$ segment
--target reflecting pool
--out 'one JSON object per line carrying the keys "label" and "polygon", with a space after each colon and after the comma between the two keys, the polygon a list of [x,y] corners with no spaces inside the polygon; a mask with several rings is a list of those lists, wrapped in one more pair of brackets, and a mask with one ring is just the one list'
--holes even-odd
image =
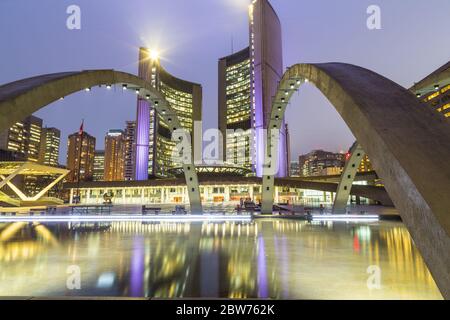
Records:
{"label": "reflecting pool", "polygon": [[18,223],[0,224],[0,296],[108,296],[131,297],[203,297],[321,299],[438,299],[442,298],[422,258],[403,224],[399,222],[352,223],[340,222],[311,222],[281,219],[257,220],[250,223],[153,223],[131,222],[96,223]]}

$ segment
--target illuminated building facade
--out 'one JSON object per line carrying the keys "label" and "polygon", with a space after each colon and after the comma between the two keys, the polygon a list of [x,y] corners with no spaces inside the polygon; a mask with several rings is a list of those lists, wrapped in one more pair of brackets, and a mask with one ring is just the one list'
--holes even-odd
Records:
{"label": "illuminated building facade", "polygon": [[420,97],[424,102],[428,103],[431,108],[436,111],[443,114],[446,118],[450,118],[450,84],[449,84],[442,87],[436,86],[435,91],[426,94]]}
{"label": "illuminated building facade", "polygon": [[[13,152],[17,158],[15,159],[21,159],[26,161],[37,162],[40,160],[41,137],[43,120],[34,116],[29,116],[22,121],[16,123],[11,127],[0,134],[0,149],[10,152]],[[36,194],[39,187],[38,176],[26,175],[20,177],[20,181],[16,181],[16,184],[21,187],[26,194],[31,196]]]}
{"label": "illuminated building facade", "polygon": [[448,120],[450,117],[450,62],[448,62],[418,82],[417,82],[410,89],[417,97],[425,102],[434,110],[444,115]]}
{"label": "illuminated building facade", "polygon": [[125,136],[123,130],[110,130],[105,137],[104,169],[104,181],[120,181],[124,180],[125,154]]}
{"label": "illuminated building facade", "polygon": [[42,164],[50,166],[55,166],[55,167],[59,165],[60,136],[61,134],[59,129],[53,128],[42,128],[40,148],[39,161]]}
{"label": "illuminated building facade", "polygon": [[368,156],[369,155],[365,155],[362,159],[360,165],[358,169],[358,172],[367,172],[374,171],[372,164]]}
{"label": "illuminated building facade", "polygon": [[251,148],[252,136],[251,82],[251,75],[250,54],[249,47],[232,55],[219,59],[219,66],[219,128],[225,140],[223,144],[223,151],[224,159],[227,164],[232,164],[242,166],[248,168],[252,168]]}
{"label": "illuminated building facade", "polygon": [[[243,160],[246,166],[250,162],[253,169],[257,176],[261,176],[265,150],[265,141],[263,131],[268,126],[272,104],[272,98],[275,94],[280,80],[283,74],[281,24],[277,15],[268,0],[256,0],[249,6],[249,47],[241,51],[219,60],[219,128],[222,132],[223,136],[229,138],[224,140],[223,152],[227,163],[234,163]],[[289,163],[288,139],[285,124],[283,124],[280,134],[278,166],[279,170],[276,176],[283,177],[288,175]],[[240,133],[226,135],[226,129],[237,129],[241,129]],[[237,148],[243,145],[244,152],[236,152]],[[250,127],[255,134],[251,135],[246,132]]]}
{"label": "illuminated building facade", "polygon": [[27,161],[38,162],[39,160],[40,145],[41,139],[42,126],[43,120],[34,116],[29,116],[22,121],[16,123],[10,128],[0,133],[0,149],[15,152],[22,155]]}
{"label": "illuminated building facade", "polygon": [[[93,182],[65,184],[65,188],[69,190],[71,204],[74,196],[80,192],[81,204],[102,204],[104,200],[102,196],[106,193],[112,196],[112,200],[115,205],[169,204],[168,205],[189,203],[186,185],[181,181],[164,181],[167,179],[157,179],[159,180],[137,181]],[[257,203],[261,200],[261,186],[260,181],[248,179],[241,179],[235,182],[229,182],[224,179],[219,179],[213,183],[204,183],[200,188],[200,192],[203,203],[218,204],[231,204],[230,208],[230,212],[235,212],[233,204],[238,204],[241,199],[251,199]],[[319,204],[333,205],[334,193],[321,191],[309,190],[295,187],[275,186],[274,201],[278,203],[288,203],[302,205],[320,206]],[[363,202],[368,200],[361,198]]]}
{"label": "illuminated building facade", "polygon": [[289,176],[292,177],[299,177],[300,173],[299,161],[291,161],[290,164]]}
{"label": "illuminated building facade", "polygon": [[95,152],[96,138],[83,131],[71,134],[68,138],[67,159],[67,167],[70,171],[68,177],[68,181],[74,182],[83,181],[90,181],[93,179],[94,157]]}
{"label": "illuminated building facade", "polygon": [[93,176],[93,181],[102,181],[104,180],[105,162],[105,151],[103,150],[96,150],[94,154]]}
{"label": "illuminated building facade", "polygon": [[125,131],[125,153],[124,176],[124,180],[134,180],[135,176],[135,168],[134,170],[135,162],[135,148],[136,126],[136,121],[127,121]]}
{"label": "illuminated building facade", "polygon": [[[172,162],[172,153],[176,144],[171,138],[171,133],[169,129],[169,125],[156,113],[154,108],[144,99],[138,98],[136,129],[136,170],[135,174],[136,180],[146,180],[149,176],[164,177],[169,176],[169,170],[180,165]],[[202,120],[202,89],[201,85],[183,80],[175,77],[170,74],[161,66],[159,58],[155,56],[146,48],[141,48],[139,55],[139,76],[152,83],[155,88],[160,91],[176,112],[181,124],[182,128],[186,129],[192,134],[194,130],[194,122]],[[195,147],[195,141],[192,140],[192,151]]]}
{"label": "illuminated building facade", "polygon": [[345,164],[345,154],[337,153],[330,152],[321,150],[314,150],[307,154],[299,156],[299,175],[305,177],[327,175],[331,175],[340,174]]}

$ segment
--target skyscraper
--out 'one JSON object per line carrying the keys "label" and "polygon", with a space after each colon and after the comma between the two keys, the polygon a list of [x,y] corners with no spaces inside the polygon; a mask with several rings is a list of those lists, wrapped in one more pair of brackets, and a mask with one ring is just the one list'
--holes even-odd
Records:
{"label": "skyscraper", "polygon": [[43,128],[41,134],[41,139],[39,157],[39,162],[44,165],[55,166],[55,167],[59,165],[59,159],[60,137],[60,130],[55,128]]}
{"label": "skyscraper", "polygon": [[105,151],[103,150],[96,150],[94,154],[93,178],[93,181],[104,181],[105,161]]}
{"label": "skyscraper", "polygon": [[91,181],[93,177],[94,158],[96,138],[81,130],[68,136],[67,163],[67,167],[71,171],[68,177],[68,181],[72,182],[85,181]]}
{"label": "skyscraper", "polygon": [[135,150],[136,128],[136,121],[127,121],[125,131],[125,153],[124,176],[124,180],[134,180],[135,176]]}
{"label": "skyscraper", "polygon": [[[16,123],[11,127],[0,134],[0,149],[6,150],[15,154],[15,160],[21,160],[25,161],[38,162],[41,142],[41,135],[43,120],[32,115],[27,117],[22,121]],[[32,196],[38,192],[39,184],[38,177],[31,175],[25,175],[20,177],[16,184],[21,186],[25,194]]]}
{"label": "skyscraper", "polygon": [[291,161],[290,164],[289,176],[292,177],[299,177],[300,175],[300,171],[299,162],[297,161]]}
{"label": "skyscraper", "polygon": [[[239,158],[244,158],[244,163],[249,163],[245,155],[250,154],[253,171],[261,177],[265,150],[265,141],[262,129],[266,129],[270,120],[272,101],[283,73],[281,25],[276,13],[268,0],[256,0],[249,6],[249,47],[219,60],[219,127],[224,137],[229,137],[224,142],[223,151],[226,156],[229,151],[230,156],[225,158],[227,162],[239,164]],[[287,175],[289,166],[288,143],[286,136],[286,127],[283,123],[281,130],[279,148],[279,170],[277,175],[282,177]],[[240,133],[226,134],[226,129],[243,129]],[[239,146],[246,152],[235,152]],[[249,128],[253,129],[253,136],[248,133]]]}
{"label": "skyscraper", "polygon": [[12,127],[0,133],[0,149],[11,151],[22,155],[25,160],[35,162],[39,161],[39,156],[41,137],[42,126],[43,120],[34,116],[29,116],[22,121],[15,123]]}
{"label": "skyscraper", "polygon": [[[172,161],[172,152],[176,143],[172,141],[169,126],[155,111],[154,106],[149,106],[148,101],[138,97],[137,108],[136,135],[136,170],[135,174],[136,180],[144,180],[151,176],[165,177],[169,175],[169,170],[174,167],[182,165]],[[162,93],[173,109],[175,110],[180,121],[181,126],[192,134],[194,130],[194,122],[202,120],[202,87],[198,84],[177,78],[170,74],[161,66],[159,58],[151,54],[149,50],[145,48],[141,48],[139,54],[139,76],[144,79],[152,83],[153,86]],[[192,139],[192,146],[194,151],[195,144]]]}
{"label": "skyscraper", "polygon": [[252,126],[251,89],[251,75],[250,54],[249,47],[219,60],[219,119],[218,125],[223,137],[224,141],[222,150],[223,154],[223,158],[227,164],[239,165],[251,169],[252,167],[251,149],[252,137],[251,130]]}
{"label": "skyscraper", "polygon": [[124,180],[125,154],[125,136],[123,130],[110,130],[105,137],[104,169],[104,181],[120,181]]}
{"label": "skyscraper", "polygon": [[321,150],[314,150],[309,153],[299,157],[299,175],[307,177],[310,176],[315,176],[335,174],[340,174],[345,164],[345,154],[337,153],[330,152]]}

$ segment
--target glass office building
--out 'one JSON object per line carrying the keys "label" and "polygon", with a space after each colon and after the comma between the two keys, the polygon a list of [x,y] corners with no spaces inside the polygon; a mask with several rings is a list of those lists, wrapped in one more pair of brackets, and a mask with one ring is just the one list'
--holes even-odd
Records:
{"label": "glass office building", "polygon": [[[144,180],[149,177],[166,177],[170,176],[170,170],[181,165],[172,161],[172,154],[176,143],[171,138],[171,133],[168,124],[156,113],[154,108],[147,103],[149,102],[138,97],[138,108],[136,126],[136,134],[137,138],[136,145],[136,180]],[[155,88],[162,93],[171,106],[176,112],[181,124],[182,128],[186,129],[193,135],[195,121],[201,121],[202,117],[202,88],[199,84],[183,80],[174,76],[169,73],[162,67],[159,59],[151,55],[148,49],[140,48],[139,76],[152,83]],[[143,163],[147,162],[147,173],[142,173],[139,168],[143,168]],[[195,142],[192,138],[192,151],[195,147]],[[148,130],[148,134],[144,133]]]}
{"label": "glass office building", "polygon": [[232,55],[219,60],[219,129],[225,142],[222,149],[224,161],[230,165],[238,165],[247,168],[252,168],[251,147],[252,131],[251,133],[252,124],[251,113],[252,115],[251,102],[251,69],[249,47]]}
{"label": "glass office building", "polygon": [[[265,145],[264,135],[261,130],[268,127],[272,105],[272,98],[275,94],[280,80],[283,74],[281,24],[275,11],[268,0],[254,0],[249,8],[249,46],[243,50],[223,58],[219,59],[219,127],[225,140],[222,151],[228,164],[239,164],[252,167],[253,172],[258,176],[262,176],[262,167],[264,159]],[[289,143],[285,124],[283,124],[280,134],[279,153],[279,170],[277,176],[284,177],[288,175],[289,167]],[[233,133],[227,133],[227,130],[240,130]]]}

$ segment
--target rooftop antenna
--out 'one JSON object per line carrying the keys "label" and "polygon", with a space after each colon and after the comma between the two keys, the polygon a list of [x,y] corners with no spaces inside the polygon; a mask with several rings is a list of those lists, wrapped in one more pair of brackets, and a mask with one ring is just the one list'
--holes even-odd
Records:
{"label": "rooftop antenna", "polygon": [[231,35],[231,54],[235,53],[234,52],[234,46],[233,35]]}

